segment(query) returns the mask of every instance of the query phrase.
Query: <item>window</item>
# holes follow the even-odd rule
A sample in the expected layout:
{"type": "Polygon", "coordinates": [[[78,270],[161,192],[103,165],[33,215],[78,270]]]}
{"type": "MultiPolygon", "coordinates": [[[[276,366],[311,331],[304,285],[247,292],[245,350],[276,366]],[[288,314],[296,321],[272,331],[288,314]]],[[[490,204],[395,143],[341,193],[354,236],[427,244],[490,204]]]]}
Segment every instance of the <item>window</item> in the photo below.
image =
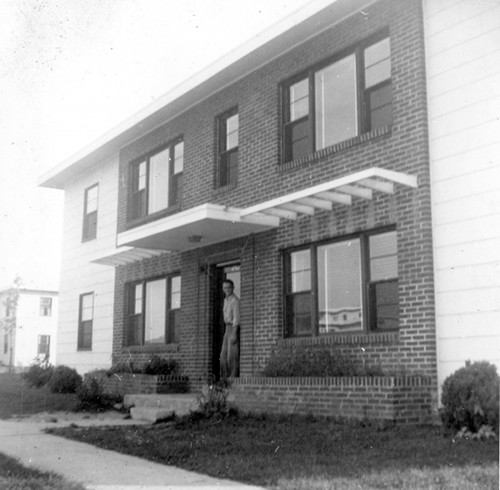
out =
{"type": "Polygon", "coordinates": [[[127,341],[128,345],[177,343],[179,341],[180,325],[181,290],[181,275],[175,275],[167,277],[129,285],[128,292],[128,324],[127,341]]]}
{"type": "Polygon", "coordinates": [[[96,238],[97,224],[98,195],[98,186],[97,184],[85,190],[84,207],[84,215],[83,224],[82,241],[86,241],[91,240],[96,238]]]}
{"type": "Polygon", "coordinates": [[[129,207],[129,220],[142,218],[146,216],[181,204],[183,183],[184,143],[179,138],[160,151],[155,153],[140,161],[131,164],[131,187],[129,207]]]}
{"type": "Polygon", "coordinates": [[[44,355],[49,356],[50,352],[50,335],[39,335],[38,338],[38,348],[37,353],[40,355],[44,355]]]}
{"type": "Polygon", "coordinates": [[[43,297],[41,298],[40,299],[40,316],[51,316],[52,314],[52,298],[48,297],[43,297]]]}
{"type": "Polygon", "coordinates": [[[80,295],[79,314],[78,341],[78,350],[90,350],[92,347],[92,334],[93,326],[94,304],[94,293],[88,293],[80,295]]]}
{"type": "Polygon", "coordinates": [[[6,332],[4,335],[4,347],[3,352],[4,354],[8,353],[9,337],[9,336],[6,332]]]}
{"type": "Polygon", "coordinates": [[[399,320],[397,238],[395,230],[373,233],[368,233],[323,244],[314,244],[307,248],[292,251],[285,254],[286,277],[285,286],[285,336],[321,335],[335,333],[392,330],[398,328],[399,320]]]}
{"type": "Polygon", "coordinates": [[[236,184],[237,180],[238,162],[238,144],[239,120],[237,110],[233,110],[219,118],[219,153],[218,182],[219,186],[225,186],[231,184],[236,184]]]}
{"type": "Polygon", "coordinates": [[[287,83],[284,87],[283,93],[284,97],[283,156],[285,163],[366,132],[392,123],[392,101],[391,78],[390,41],[388,36],[373,43],[361,46],[344,56],[287,83]]]}

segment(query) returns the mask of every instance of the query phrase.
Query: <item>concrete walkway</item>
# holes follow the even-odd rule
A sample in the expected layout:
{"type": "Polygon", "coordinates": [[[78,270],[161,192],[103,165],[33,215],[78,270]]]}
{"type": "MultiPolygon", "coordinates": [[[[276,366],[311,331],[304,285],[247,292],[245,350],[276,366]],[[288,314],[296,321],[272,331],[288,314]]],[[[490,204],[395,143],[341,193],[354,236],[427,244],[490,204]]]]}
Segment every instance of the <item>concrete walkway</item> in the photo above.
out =
{"type": "Polygon", "coordinates": [[[22,465],[56,473],[71,481],[82,483],[89,489],[100,490],[154,490],[207,489],[227,490],[231,489],[244,490],[259,489],[257,487],[226,480],[222,480],[172,467],[155,463],[139,458],[101,449],[87,444],[43,433],[43,429],[50,427],[63,427],[75,422],[79,426],[118,425],[137,425],[137,422],[111,414],[104,416],[88,418],[76,418],[77,414],[44,414],[24,419],[0,420],[0,452],[10,456],[19,461],[22,465]]]}

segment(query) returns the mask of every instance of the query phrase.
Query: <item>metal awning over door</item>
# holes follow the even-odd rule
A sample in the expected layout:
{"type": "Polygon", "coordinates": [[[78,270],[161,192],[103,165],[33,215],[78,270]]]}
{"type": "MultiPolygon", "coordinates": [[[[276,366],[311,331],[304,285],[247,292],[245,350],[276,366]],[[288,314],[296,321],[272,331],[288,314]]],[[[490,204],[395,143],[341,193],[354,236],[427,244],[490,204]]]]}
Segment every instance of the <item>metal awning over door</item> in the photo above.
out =
{"type": "Polygon", "coordinates": [[[243,220],[247,216],[263,214],[291,220],[295,220],[302,215],[314,215],[316,210],[332,210],[334,205],[350,206],[355,199],[372,200],[374,193],[394,194],[394,184],[399,184],[413,188],[417,188],[417,180],[415,176],[376,167],[372,168],[358,172],[276,198],[241,210],[240,215],[243,220]]]}

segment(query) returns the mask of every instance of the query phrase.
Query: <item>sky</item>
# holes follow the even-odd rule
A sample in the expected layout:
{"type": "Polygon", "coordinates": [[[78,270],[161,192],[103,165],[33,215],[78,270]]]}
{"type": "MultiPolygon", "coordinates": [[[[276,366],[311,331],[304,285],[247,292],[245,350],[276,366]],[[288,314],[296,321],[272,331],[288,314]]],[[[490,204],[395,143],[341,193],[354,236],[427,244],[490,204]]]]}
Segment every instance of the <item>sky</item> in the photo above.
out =
{"type": "Polygon", "coordinates": [[[57,289],[59,284],[63,218],[63,191],[37,187],[39,177],[165,93],[260,32],[308,4],[310,0],[0,0],[2,27],[0,31],[0,156],[0,288],[9,286],[19,276],[25,287],[57,289]]]}

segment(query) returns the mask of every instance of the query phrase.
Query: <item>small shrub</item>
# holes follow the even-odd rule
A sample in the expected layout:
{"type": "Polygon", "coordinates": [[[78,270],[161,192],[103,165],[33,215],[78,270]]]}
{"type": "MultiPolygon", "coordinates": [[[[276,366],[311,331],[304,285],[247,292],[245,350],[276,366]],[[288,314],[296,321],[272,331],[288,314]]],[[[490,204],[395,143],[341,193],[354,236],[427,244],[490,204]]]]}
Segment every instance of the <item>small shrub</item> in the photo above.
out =
{"type": "Polygon", "coordinates": [[[145,362],[142,366],[138,367],[131,361],[120,362],[115,364],[105,372],[109,376],[123,373],[138,374],[161,375],[176,375],[178,372],[178,364],[176,360],[162,358],[154,354],[152,357],[145,362]]]}
{"type": "Polygon", "coordinates": [[[173,359],[165,359],[155,355],[154,354],[145,364],[142,372],[145,374],[160,375],[173,375],[177,374],[178,367],[177,362],[173,359]]]}
{"type": "Polygon", "coordinates": [[[351,359],[338,350],[332,350],[322,347],[315,346],[289,345],[284,344],[279,346],[272,354],[266,366],[263,371],[263,375],[269,377],[323,377],[330,376],[334,377],[339,376],[378,376],[383,374],[382,370],[379,366],[375,367],[363,365],[358,365],[351,359]]]}
{"type": "Polygon", "coordinates": [[[81,385],[77,388],[76,392],[78,400],[77,410],[86,411],[102,411],[108,409],[117,403],[121,401],[121,397],[118,395],[112,395],[105,393],[99,381],[96,377],[86,376],[81,385]]]}
{"type": "Polygon", "coordinates": [[[203,387],[198,397],[199,408],[199,412],[208,418],[216,416],[225,417],[230,411],[227,401],[227,398],[229,394],[229,388],[227,383],[221,381],[217,383],[208,384],[203,387]]]}
{"type": "Polygon", "coordinates": [[[441,400],[444,407],[441,411],[441,417],[446,430],[458,430],[464,428],[474,433],[479,431],[484,424],[490,426],[498,432],[499,410],[499,378],[496,366],[488,362],[467,362],[465,367],[458,369],[444,381],[441,400]]]}
{"type": "Polygon", "coordinates": [[[44,363],[32,364],[27,371],[22,374],[22,378],[27,382],[28,386],[38,388],[40,388],[48,383],[53,373],[54,369],[52,365],[44,363]]]}
{"type": "Polygon", "coordinates": [[[82,382],[82,378],[75,369],[62,365],[55,367],[48,384],[50,390],[55,393],[75,393],[81,384],[82,382]]]}

